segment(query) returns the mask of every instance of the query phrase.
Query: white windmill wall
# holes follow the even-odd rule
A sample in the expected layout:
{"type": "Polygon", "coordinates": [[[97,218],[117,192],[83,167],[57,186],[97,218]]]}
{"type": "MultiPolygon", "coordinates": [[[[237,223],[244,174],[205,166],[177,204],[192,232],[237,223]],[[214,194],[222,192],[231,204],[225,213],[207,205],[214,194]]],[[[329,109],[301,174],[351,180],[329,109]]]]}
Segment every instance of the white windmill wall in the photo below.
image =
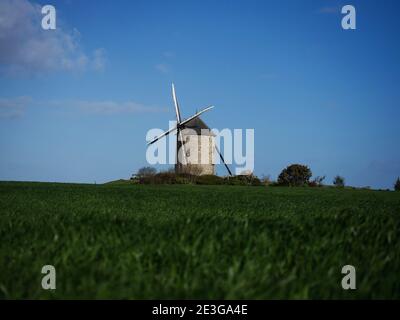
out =
{"type": "MultiPolygon", "coordinates": [[[[192,173],[201,175],[210,174],[215,174],[215,165],[214,161],[215,151],[215,137],[212,135],[202,135],[184,134],[183,130],[183,135],[185,142],[186,159],[188,164],[187,171],[192,171],[192,173]]],[[[185,166],[183,166],[182,171],[185,171],[185,166]]],[[[183,152],[183,148],[180,148],[180,152],[183,152]]]]}

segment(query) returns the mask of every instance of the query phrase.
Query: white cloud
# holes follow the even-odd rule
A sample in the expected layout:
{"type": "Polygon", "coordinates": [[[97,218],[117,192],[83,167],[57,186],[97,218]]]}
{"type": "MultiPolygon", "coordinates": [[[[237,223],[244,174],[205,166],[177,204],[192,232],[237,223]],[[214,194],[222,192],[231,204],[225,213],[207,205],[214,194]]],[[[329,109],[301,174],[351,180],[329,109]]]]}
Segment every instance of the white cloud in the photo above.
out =
{"type": "Polygon", "coordinates": [[[164,108],[146,105],[132,101],[119,102],[110,100],[97,101],[81,100],[55,100],[39,101],[26,96],[20,96],[22,97],[6,98],[0,98],[0,118],[5,119],[12,119],[19,118],[25,115],[26,110],[35,106],[38,106],[50,108],[61,108],[65,110],[71,110],[74,112],[89,114],[102,115],[134,114],[153,113],[168,112],[167,108],[164,108]]]}
{"type": "Polygon", "coordinates": [[[122,102],[108,101],[72,101],[65,103],[70,106],[86,113],[107,115],[120,114],[145,113],[151,113],[166,112],[167,108],[163,108],[148,106],[138,103],[131,101],[122,102]]]}
{"type": "Polygon", "coordinates": [[[0,118],[4,118],[11,119],[19,118],[23,116],[26,108],[31,101],[31,98],[23,96],[19,97],[13,98],[0,98],[0,118]]]}
{"type": "Polygon", "coordinates": [[[10,73],[23,74],[27,74],[61,70],[72,71],[80,71],[85,69],[89,66],[93,66],[93,69],[98,70],[104,69],[105,61],[103,49],[96,49],[93,54],[88,56],[82,49],[80,45],[80,32],[76,29],[68,30],[63,28],[58,15],[57,18],[57,30],[43,30],[41,27],[41,20],[43,16],[41,13],[41,6],[35,3],[32,3],[27,0],[0,0],[0,71],[10,73]]]}

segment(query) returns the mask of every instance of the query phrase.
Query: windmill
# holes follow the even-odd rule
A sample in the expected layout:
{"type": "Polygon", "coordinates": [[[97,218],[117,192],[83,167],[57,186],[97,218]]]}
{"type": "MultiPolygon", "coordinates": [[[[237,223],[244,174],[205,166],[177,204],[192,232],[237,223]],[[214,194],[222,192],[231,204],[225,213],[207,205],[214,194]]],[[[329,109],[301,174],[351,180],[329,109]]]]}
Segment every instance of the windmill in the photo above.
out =
{"type": "Polygon", "coordinates": [[[214,106],[210,106],[196,113],[192,116],[184,120],[182,119],[176,94],[174,84],[172,84],[172,94],[175,110],[177,122],[176,126],[163,133],[148,143],[149,146],[171,133],[176,131],[177,140],[176,151],[176,159],[175,172],[178,173],[188,172],[194,174],[215,174],[214,154],[214,150],[218,153],[230,176],[233,176],[221,153],[218,149],[215,143],[215,135],[205,123],[200,119],[200,115],[212,109],[214,106]]]}

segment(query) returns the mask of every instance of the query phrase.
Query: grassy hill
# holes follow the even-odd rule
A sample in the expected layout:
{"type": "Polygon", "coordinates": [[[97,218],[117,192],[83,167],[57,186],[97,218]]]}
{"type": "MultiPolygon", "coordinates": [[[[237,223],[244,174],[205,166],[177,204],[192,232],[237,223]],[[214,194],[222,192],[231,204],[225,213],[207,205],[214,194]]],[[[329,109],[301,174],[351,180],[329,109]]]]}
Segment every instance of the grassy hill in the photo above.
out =
{"type": "Polygon", "coordinates": [[[304,298],[400,298],[400,193],[363,190],[341,190],[330,188],[300,188],[168,185],[151,186],[120,184],[101,185],[1,182],[0,187],[0,298],[130,298],[134,299],[159,298],[231,298],[235,299],[304,298]],[[52,291],[41,290],[41,267],[47,264],[54,265],[57,272],[57,289],[52,291]],[[357,273],[357,291],[341,289],[342,268],[346,264],[355,265],[357,273]]]}

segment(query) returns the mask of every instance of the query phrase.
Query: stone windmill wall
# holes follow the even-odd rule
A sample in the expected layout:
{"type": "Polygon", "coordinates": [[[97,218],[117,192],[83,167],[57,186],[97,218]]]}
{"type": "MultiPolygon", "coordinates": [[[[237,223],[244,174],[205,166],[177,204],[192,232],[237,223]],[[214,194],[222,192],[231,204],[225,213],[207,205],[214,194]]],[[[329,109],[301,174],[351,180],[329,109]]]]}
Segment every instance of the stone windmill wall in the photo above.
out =
{"type": "MultiPolygon", "coordinates": [[[[190,173],[196,175],[215,174],[215,163],[214,159],[215,155],[215,136],[201,119],[197,118],[187,124],[182,132],[186,154],[187,165],[182,160],[181,162],[177,161],[176,170],[177,173],[190,173]]],[[[183,159],[183,149],[179,140],[177,146],[180,153],[180,159],[183,159]]]]}

